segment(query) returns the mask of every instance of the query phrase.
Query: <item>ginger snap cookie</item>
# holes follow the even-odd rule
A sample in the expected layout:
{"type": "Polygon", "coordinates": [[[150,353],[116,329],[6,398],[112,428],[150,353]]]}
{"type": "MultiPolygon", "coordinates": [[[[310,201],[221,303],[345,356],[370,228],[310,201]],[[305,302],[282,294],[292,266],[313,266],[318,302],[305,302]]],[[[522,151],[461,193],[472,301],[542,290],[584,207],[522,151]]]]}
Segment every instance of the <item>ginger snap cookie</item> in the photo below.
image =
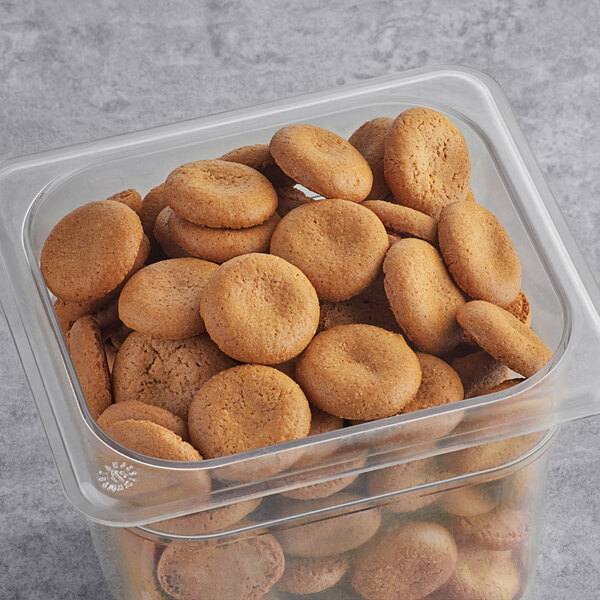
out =
{"type": "Polygon", "coordinates": [[[333,415],[329,414],[315,406],[311,406],[311,424],[309,432],[309,436],[328,432],[343,428],[344,426],[344,419],[342,419],[333,415]]]}
{"type": "Polygon", "coordinates": [[[106,431],[115,422],[127,420],[141,420],[150,421],[170,430],[185,441],[189,440],[188,430],[186,421],[180,417],[168,411],[157,406],[135,400],[113,403],[104,410],[97,420],[99,426],[106,431]]]}
{"type": "Polygon", "coordinates": [[[138,453],[157,458],[179,461],[197,461],[203,459],[199,452],[188,443],[184,441],[172,431],[153,422],[145,420],[125,420],[112,423],[106,429],[106,433],[118,443],[138,453]]]}
{"type": "Polygon", "coordinates": [[[206,282],[218,267],[215,263],[195,258],[181,258],[161,261],[147,266],[136,273],[125,285],[119,297],[119,317],[126,326],[156,339],[182,339],[202,333],[205,329],[200,313],[200,299],[206,282]]]}
{"type": "Polygon", "coordinates": [[[459,323],[473,338],[477,343],[492,356],[517,373],[526,377],[531,377],[546,365],[553,355],[544,342],[528,327],[507,311],[489,302],[476,300],[466,304],[459,309],[456,317],[459,323]]]}
{"type": "Polygon", "coordinates": [[[61,298],[57,298],[54,303],[53,307],[61,327],[62,332],[66,335],[71,328],[75,321],[84,316],[93,314],[99,310],[110,301],[110,296],[105,296],[100,299],[88,302],[77,302],[67,301],[61,298]]]}
{"type": "Polygon", "coordinates": [[[507,367],[484,351],[481,350],[476,352],[452,359],[450,363],[452,367],[458,374],[462,382],[464,388],[465,398],[470,398],[486,394],[504,381],[509,377],[510,371],[507,367]]]}
{"type": "Polygon", "coordinates": [[[106,199],[109,200],[120,202],[124,204],[130,208],[139,215],[141,214],[142,203],[142,199],[139,193],[134,189],[127,189],[110,196],[106,199]]]}
{"type": "Polygon", "coordinates": [[[111,382],[100,330],[94,318],[90,316],[84,316],[75,322],[68,335],[68,343],[70,352],[77,375],[89,409],[93,418],[97,419],[102,412],[112,404],[111,382]]]}
{"type": "Polygon", "coordinates": [[[432,245],[422,240],[410,238],[401,240],[392,245],[387,254],[383,265],[385,289],[392,310],[401,328],[418,349],[424,352],[439,355],[450,351],[461,341],[462,331],[456,320],[457,310],[466,303],[465,298],[448,273],[439,253],[432,245]]]}
{"type": "Polygon", "coordinates": [[[208,458],[225,456],[300,438],[307,437],[310,427],[311,413],[306,397],[298,384],[278,370],[262,365],[241,365],[221,372],[209,379],[196,394],[189,409],[188,424],[191,438],[195,446],[208,458]]]}
{"type": "Polygon", "coordinates": [[[304,352],[297,365],[297,379],[311,402],[323,410],[340,418],[370,420],[395,415],[414,398],[421,382],[421,369],[417,358],[402,336],[370,325],[355,324],[334,327],[317,335],[304,352]]]}
{"type": "Polygon", "coordinates": [[[497,504],[495,499],[488,488],[481,485],[472,485],[445,491],[439,494],[437,501],[443,510],[455,516],[469,518],[485,514],[490,512],[496,508],[497,504]]]}
{"type": "Polygon", "coordinates": [[[278,166],[292,179],[303,186],[327,198],[339,198],[355,202],[363,201],[370,192],[373,181],[373,174],[367,161],[349,142],[332,132],[312,125],[290,125],[277,131],[270,142],[270,151],[278,166]]]}
{"type": "Polygon", "coordinates": [[[402,205],[392,203],[381,200],[369,200],[362,203],[362,205],[371,210],[378,216],[384,225],[387,231],[393,235],[396,234],[422,239],[434,245],[438,244],[438,224],[436,220],[426,214],[402,205]]]}
{"type": "Polygon", "coordinates": [[[51,292],[63,299],[76,302],[92,301],[103,297],[117,287],[132,269],[139,251],[143,236],[143,231],[139,218],[136,213],[124,204],[112,201],[98,201],[84,205],[72,211],[56,224],[45,241],[41,256],[41,269],[46,283],[51,292]]]}
{"type": "Polygon", "coordinates": [[[239,361],[266,364],[282,363],[300,354],[311,340],[318,326],[319,308],[317,294],[307,277],[296,267],[276,256],[265,254],[247,254],[230,260],[219,267],[206,284],[200,303],[200,311],[210,337],[225,353],[239,361]]]}
{"type": "Polygon", "coordinates": [[[216,228],[243,228],[258,225],[270,218],[277,208],[277,194],[268,179],[256,170],[243,164],[219,160],[202,160],[180,166],[169,175],[164,185],[164,196],[169,206],[182,218],[195,224],[216,228]]]}
{"type": "Polygon", "coordinates": [[[214,600],[218,599],[247,600],[261,600],[281,577],[284,571],[285,560],[281,547],[273,536],[266,534],[250,537],[244,537],[223,543],[213,541],[199,542],[174,542],[168,545],[158,562],[157,571],[158,580],[165,592],[178,600],[214,600]]]}
{"type": "Polygon", "coordinates": [[[312,558],[287,558],[284,573],[276,585],[277,589],[290,594],[314,594],[333,587],[344,575],[348,569],[349,559],[346,555],[328,557],[312,558]]]}
{"type": "Polygon", "coordinates": [[[298,267],[308,278],[315,288],[320,300],[332,302],[346,300],[360,293],[375,281],[389,245],[385,229],[379,218],[371,211],[359,204],[337,199],[330,199],[305,204],[287,214],[277,226],[271,240],[271,253],[281,257],[298,267]]]}
{"type": "Polygon", "coordinates": [[[451,535],[442,525],[417,521],[399,524],[383,531],[358,550],[354,558],[350,573],[350,579],[355,590],[367,600],[389,600],[399,598],[406,600],[421,600],[439,588],[449,580],[453,573],[457,562],[457,547],[451,535]]]}
{"type": "Polygon", "coordinates": [[[527,326],[530,327],[532,320],[532,315],[530,303],[525,293],[521,290],[515,300],[505,307],[506,310],[527,326]]]}
{"type": "Polygon", "coordinates": [[[169,222],[171,214],[174,212],[170,207],[166,206],[159,214],[155,221],[153,232],[154,237],[167,257],[172,258],[178,258],[191,257],[191,254],[187,252],[176,243],[173,238],[170,231],[169,222]]]}
{"type": "Polygon", "coordinates": [[[284,216],[292,210],[302,205],[313,201],[313,199],[308,196],[298,188],[290,186],[276,188],[278,199],[278,205],[277,212],[282,217],[284,216]]]}
{"type": "Polygon", "coordinates": [[[471,298],[483,300],[505,307],[515,301],[520,291],[522,276],[522,269],[516,249],[509,235],[495,216],[482,206],[472,202],[456,202],[444,207],[441,212],[438,228],[439,245],[445,261],[455,281],[471,298]]]}
{"type": "Polygon", "coordinates": [[[449,203],[465,200],[470,188],[471,165],[466,143],[460,131],[452,121],[439,112],[423,107],[416,107],[405,111],[396,118],[387,135],[384,162],[385,177],[396,202],[427,214],[435,219],[439,219],[442,208],[449,203]]]}
{"type": "Polygon", "coordinates": [[[150,190],[142,200],[142,206],[139,215],[145,233],[148,237],[153,245],[155,241],[154,234],[154,228],[156,220],[161,211],[167,206],[163,193],[165,184],[161,183],[150,190]]]}
{"type": "Polygon", "coordinates": [[[360,127],[350,136],[349,141],[363,156],[371,168],[373,175],[373,182],[372,187],[367,199],[376,199],[381,200],[391,193],[385,180],[384,171],[384,157],[386,137],[395,119],[386,117],[379,117],[371,120],[365,123],[360,127]]]}
{"type": "Polygon", "coordinates": [[[293,185],[293,182],[277,165],[271,154],[268,144],[254,144],[234,149],[218,158],[220,160],[243,164],[252,168],[258,171],[266,177],[272,184],[277,186],[288,185],[293,185]]]}
{"type": "Polygon", "coordinates": [[[193,256],[218,263],[222,263],[242,254],[268,252],[271,236],[280,220],[280,216],[276,213],[263,223],[255,226],[242,229],[218,229],[199,226],[180,218],[175,212],[171,210],[168,223],[170,233],[173,240],[185,251],[193,256]]]}
{"type": "Polygon", "coordinates": [[[181,340],[156,340],[138,332],[133,332],[126,338],[117,355],[113,369],[113,386],[115,402],[137,400],[163,408],[182,418],[187,418],[188,408],[195,394],[208,379],[220,371],[232,367],[235,363],[227,356],[204,334],[181,340]]]}

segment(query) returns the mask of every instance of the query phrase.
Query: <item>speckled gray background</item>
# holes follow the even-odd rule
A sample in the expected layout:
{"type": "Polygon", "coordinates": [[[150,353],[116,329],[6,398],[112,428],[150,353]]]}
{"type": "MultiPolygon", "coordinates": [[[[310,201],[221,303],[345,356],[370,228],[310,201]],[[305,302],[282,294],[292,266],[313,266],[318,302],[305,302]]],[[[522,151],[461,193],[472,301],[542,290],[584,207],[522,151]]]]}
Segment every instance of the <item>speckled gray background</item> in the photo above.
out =
{"type": "MultiPolygon", "coordinates": [[[[183,2],[0,0],[0,159],[322,89],[370,77],[437,63],[463,63],[489,72],[504,88],[545,174],[596,276],[600,278],[600,135],[600,46],[597,38],[600,19],[599,0],[521,1],[423,1],[418,2],[317,0],[233,2],[188,0],[183,2]]],[[[0,417],[2,424],[0,532],[0,597],[12,600],[109,599],[84,520],[66,501],[7,326],[0,317],[0,417]]],[[[536,598],[542,600],[596,600],[600,584],[600,420],[590,420],[564,428],[553,452],[539,567],[536,598]]]]}

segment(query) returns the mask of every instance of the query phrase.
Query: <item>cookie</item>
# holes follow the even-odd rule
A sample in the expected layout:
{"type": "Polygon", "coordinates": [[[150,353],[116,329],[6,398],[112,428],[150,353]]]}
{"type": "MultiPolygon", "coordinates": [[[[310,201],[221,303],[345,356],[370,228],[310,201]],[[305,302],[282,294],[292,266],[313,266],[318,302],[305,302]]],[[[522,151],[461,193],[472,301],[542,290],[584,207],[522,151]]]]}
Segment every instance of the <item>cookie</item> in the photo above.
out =
{"type": "Polygon", "coordinates": [[[284,216],[292,210],[302,205],[313,201],[313,199],[308,196],[298,188],[291,186],[277,187],[278,203],[277,213],[282,217],[284,216]]]}
{"type": "Polygon", "coordinates": [[[438,242],[438,225],[436,220],[425,214],[410,208],[381,200],[368,200],[361,204],[375,213],[380,219],[384,225],[388,233],[409,237],[415,237],[427,241],[436,246],[438,242]]]}
{"type": "Polygon", "coordinates": [[[441,508],[445,511],[453,515],[468,518],[485,514],[491,512],[498,505],[494,497],[487,488],[481,485],[471,485],[467,486],[445,491],[439,494],[437,501],[441,508]]]}
{"type": "Polygon", "coordinates": [[[195,395],[189,410],[188,423],[191,438],[195,447],[208,458],[212,458],[234,454],[306,437],[310,428],[311,413],[305,395],[295,382],[278,370],[263,365],[242,365],[221,372],[209,379],[195,395]]]}
{"type": "Polygon", "coordinates": [[[510,371],[507,367],[484,351],[481,350],[476,352],[468,354],[462,357],[454,358],[450,363],[452,367],[458,374],[462,382],[464,388],[465,398],[470,398],[486,394],[500,384],[509,377],[510,371]]]}
{"type": "Polygon", "coordinates": [[[277,226],[271,240],[271,253],[283,258],[300,269],[313,284],[321,301],[335,301],[346,300],[360,293],[375,281],[388,248],[388,241],[384,226],[373,212],[358,204],[338,199],[330,199],[305,204],[287,214],[277,226]]]}
{"type": "Polygon", "coordinates": [[[154,233],[154,228],[156,220],[161,211],[167,206],[163,192],[164,188],[164,184],[162,183],[151,189],[142,200],[142,206],[139,215],[145,233],[153,246],[155,242],[154,233]]]}
{"type": "Polygon", "coordinates": [[[394,119],[386,117],[382,117],[373,119],[365,123],[360,127],[350,136],[349,141],[363,156],[371,168],[373,175],[373,183],[370,192],[367,197],[369,199],[384,199],[390,192],[384,176],[384,155],[386,138],[394,119]]]}
{"type": "Polygon", "coordinates": [[[208,379],[220,371],[232,367],[235,363],[220,351],[216,345],[204,334],[182,340],[156,340],[135,331],[129,335],[119,350],[114,365],[112,378],[115,402],[135,400],[161,407],[186,420],[189,406],[195,394],[208,379]]]}
{"type": "Polygon", "coordinates": [[[521,290],[514,301],[504,308],[528,327],[531,327],[532,315],[530,303],[525,293],[521,290]]]}
{"type": "Polygon", "coordinates": [[[483,301],[471,301],[460,308],[457,314],[457,319],[459,323],[475,340],[478,344],[492,356],[517,373],[526,377],[530,377],[544,367],[549,361],[553,355],[547,346],[532,330],[507,311],[493,304],[483,301]]]}
{"type": "Polygon", "coordinates": [[[319,307],[317,295],[311,283],[299,269],[278,257],[266,254],[249,254],[232,259],[221,265],[206,284],[200,303],[200,312],[210,337],[225,353],[239,361],[252,363],[273,364],[284,362],[296,356],[308,345],[318,327],[319,307]]]}
{"type": "Polygon", "coordinates": [[[126,326],[155,339],[183,339],[202,333],[205,329],[200,313],[200,300],[205,284],[218,267],[215,263],[195,258],[179,258],[166,260],[146,266],[135,274],[125,285],[119,297],[119,317],[126,326]]]}
{"type": "Polygon", "coordinates": [[[319,435],[319,434],[340,429],[344,427],[344,420],[340,418],[325,412],[316,407],[311,405],[311,424],[308,436],[315,435],[319,435]]]}
{"type": "Polygon", "coordinates": [[[97,300],[86,302],[77,302],[67,301],[61,298],[57,298],[54,303],[53,307],[61,327],[62,332],[66,335],[73,325],[75,321],[84,316],[88,315],[92,315],[103,307],[106,303],[110,302],[110,294],[97,300]]]}
{"type": "Polygon", "coordinates": [[[276,585],[277,589],[290,594],[313,594],[333,587],[344,575],[348,568],[349,560],[346,555],[329,557],[313,558],[290,558],[286,560],[285,569],[283,575],[276,585]]]}
{"type": "Polygon", "coordinates": [[[142,199],[139,193],[134,189],[128,189],[115,194],[107,198],[107,200],[115,201],[120,202],[124,204],[130,208],[139,215],[141,214],[142,203],[142,199]]]}
{"type": "Polygon", "coordinates": [[[163,209],[162,209],[156,218],[153,231],[153,235],[163,251],[169,258],[178,258],[191,257],[191,255],[178,245],[174,240],[171,234],[169,226],[169,220],[171,215],[174,211],[169,207],[167,206],[163,209]]]}
{"type": "Polygon", "coordinates": [[[466,201],[475,203],[476,202],[475,199],[472,189],[470,188],[466,198],[465,199],[466,201]]]}
{"type": "Polygon", "coordinates": [[[107,363],[107,366],[110,374],[112,374],[113,367],[116,356],[118,349],[109,341],[105,341],[103,345],[107,363]]]}
{"type": "Polygon", "coordinates": [[[112,404],[112,394],[110,376],[100,330],[94,318],[90,316],[84,316],[75,322],[68,335],[68,345],[72,360],[88,407],[93,418],[97,419],[102,412],[112,404]]]}
{"type": "Polygon", "coordinates": [[[395,199],[398,203],[427,214],[437,220],[443,207],[454,202],[465,200],[470,188],[471,165],[466,143],[460,131],[452,121],[439,112],[423,107],[416,107],[405,111],[398,116],[390,128],[386,140],[384,163],[385,178],[395,199]]]}
{"type": "Polygon", "coordinates": [[[278,166],[292,179],[303,186],[327,198],[338,198],[356,202],[364,200],[370,192],[373,181],[373,175],[370,166],[357,149],[344,139],[332,132],[312,125],[291,125],[278,130],[270,141],[270,151],[278,166]]]}
{"type": "Polygon", "coordinates": [[[98,201],[81,206],[64,217],[55,225],[45,242],[41,255],[41,268],[46,284],[52,293],[63,299],[76,302],[89,302],[103,297],[118,286],[133,267],[142,242],[143,231],[139,218],[134,211],[122,203],[111,201],[98,201]]]}
{"type": "Polygon", "coordinates": [[[169,594],[179,600],[213,600],[217,599],[254,600],[261,600],[283,574],[285,561],[281,547],[272,535],[260,535],[219,544],[215,542],[174,542],[167,546],[158,563],[157,570],[157,577],[163,589],[169,594]]]}
{"type": "Polygon", "coordinates": [[[216,229],[196,225],[179,217],[175,212],[171,211],[168,224],[172,239],[185,251],[193,256],[218,263],[222,263],[242,254],[268,252],[271,236],[281,218],[276,213],[263,223],[257,226],[241,229],[216,229]]]}
{"type": "Polygon", "coordinates": [[[169,174],[164,185],[164,196],[169,206],[182,218],[195,224],[216,228],[243,228],[258,225],[271,217],[277,208],[277,195],[270,181],[256,170],[243,164],[219,160],[202,160],[180,166],[169,174]]]}
{"type": "Polygon", "coordinates": [[[392,310],[400,326],[419,351],[437,355],[442,355],[452,350],[461,341],[462,331],[456,320],[457,310],[466,303],[462,293],[450,277],[439,253],[432,245],[422,240],[414,239],[403,239],[392,245],[387,254],[383,265],[385,290],[392,310]]]}
{"type": "MultiPolygon", "coordinates": [[[[308,557],[314,558],[340,555],[353,549],[365,543],[375,534],[381,523],[381,514],[376,508],[362,511],[328,516],[326,520],[319,520],[280,530],[275,534],[287,556],[308,557]]],[[[290,502],[282,513],[282,517],[305,513],[308,514],[332,506],[332,498],[335,498],[336,506],[361,499],[357,495],[346,492],[341,492],[332,497],[315,500],[290,502]]]]}
{"type": "Polygon", "coordinates": [[[119,350],[127,338],[133,331],[127,327],[123,325],[116,330],[116,331],[112,333],[109,339],[116,349],[119,350]]]}
{"type": "Polygon", "coordinates": [[[447,582],[454,572],[457,560],[457,547],[450,533],[443,527],[435,523],[415,522],[398,524],[382,532],[357,551],[350,572],[350,579],[355,590],[367,600],[390,600],[398,598],[404,600],[419,600],[424,598],[447,582]]]}
{"type": "Polygon", "coordinates": [[[129,449],[144,455],[167,460],[182,461],[200,461],[202,457],[195,448],[183,440],[172,431],[155,423],[145,420],[131,420],[118,421],[111,424],[106,428],[106,433],[117,442],[129,449]]]}
{"type": "Polygon", "coordinates": [[[472,202],[455,202],[442,208],[438,227],[438,235],[441,252],[452,276],[461,289],[474,299],[484,300],[500,306],[505,307],[515,301],[520,291],[522,276],[522,269],[516,249],[509,235],[495,216],[482,206],[472,202]]]}
{"type": "Polygon", "coordinates": [[[254,144],[235,149],[219,157],[219,160],[243,164],[252,168],[258,171],[266,177],[274,185],[293,185],[293,181],[278,167],[270,152],[268,144],[254,144]]]}
{"type": "Polygon", "coordinates": [[[395,415],[415,396],[421,381],[421,371],[418,360],[401,335],[368,325],[357,324],[338,326],[318,334],[308,346],[297,365],[297,379],[311,402],[321,409],[340,418],[370,420],[395,415]]]}
{"type": "Polygon", "coordinates": [[[185,441],[189,440],[187,424],[185,420],[157,406],[135,400],[130,400],[113,404],[107,407],[97,419],[98,425],[106,431],[110,425],[118,421],[131,420],[141,420],[150,421],[170,430],[185,441]]]}

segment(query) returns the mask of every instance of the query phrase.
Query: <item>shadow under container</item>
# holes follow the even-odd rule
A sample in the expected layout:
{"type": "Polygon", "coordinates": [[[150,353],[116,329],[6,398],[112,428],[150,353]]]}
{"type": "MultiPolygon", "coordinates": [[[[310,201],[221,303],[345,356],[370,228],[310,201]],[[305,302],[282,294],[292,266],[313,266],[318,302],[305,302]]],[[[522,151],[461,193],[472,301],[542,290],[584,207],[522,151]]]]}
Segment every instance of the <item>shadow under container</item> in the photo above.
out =
{"type": "Polygon", "coordinates": [[[2,302],[68,498],[89,521],[108,582],[117,598],[214,598],[218,600],[293,596],[293,581],[315,580],[313,554],[318,551],[321,582],[341,578],[311,597],[329,600],[336,598],[477,598],[476,583],[490,580],[509,599],[531,596],[549,447],[557,425],[600,413],[600,375],[595,361],[600,352],[600,292],[529,150],[501,90],[489,77],[462,66],[424,69],[376,79],[338,89],[9,161],[0,166],[0,270],[2,302]],[[236,147],[268,141],[278,128],[293,123],[313,123],[347,137],[362,123],[376,117],[393,117],[411,106],[427,106],[445,113],[460,127],[471,153],[474,198],[498,217],[511,236],[521,257],[524,289],[533,308],[533,328],[554,352],[554,357],[539,373],[509,390],[419,412],[356,426],[237,455],[188,464],[144,457],[115,443],[99,428],[89,413],[39,268],[42,245],[54,224],[76,207],[131,187],[145,193],[181,163],[218,156],[236,147]],[[390,593],[389,558],[396,562],[409,555],[416,561],[399,570],[407,576],[390,593]],[[316,488],[320,497],[302,500],[297,490],[316,488]],[[384,578],[372,577],[375,558],[384,578]],[[197,560],[211,560],[207,568],[194,569],[197,560]],[[399,547],[406,551],[402,558],[392,554],[399,547]],[[499,572],[504,577],[499,584],[491,578],[499,572]],[[232,587],[217,590],[219,580],[232,587]]]}

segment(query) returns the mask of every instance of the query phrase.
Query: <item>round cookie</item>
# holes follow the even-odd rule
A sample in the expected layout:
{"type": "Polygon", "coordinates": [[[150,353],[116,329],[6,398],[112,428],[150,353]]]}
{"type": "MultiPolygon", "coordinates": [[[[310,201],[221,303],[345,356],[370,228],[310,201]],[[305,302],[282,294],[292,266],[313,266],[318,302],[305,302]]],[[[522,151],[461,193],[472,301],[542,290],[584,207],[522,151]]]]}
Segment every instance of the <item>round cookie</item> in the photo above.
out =
{"type": "Polygon", "coordinates": [[[449,532],[443,527],[435,523],[415,522],[398,524],[382,532],[371,540],[355,554],[350,574],[353,587],[367,600],[390,600],[398,598],[404,600],[421,600],[447,582],[454,571],[457,560],[457,550],[456,545],[449,532]]]}
{"type": "Polygon", "coordinates": [[[210,377],[223,370],[232,367],[235,363],[220,351],[216,345],[204,334],[182,340],[156,340],[134,331],[126,338],[117,355],[113,369],[113,387],[115,402],[136,400],[161,407],[186,420],[189,406],[195,394],[210,377]]]}
{"type": "Polygon", "coordinates": [[[315,558],[287,558],[284,573],[276,585],[277,589],[290,594],[313,594],[333,587],[344,575],[348,568],[349,560],[347,555],[315,558]]]}
{"type": "Polygon", "coordinates": [[[321,301],[335,301],[346,300],[360,293],[373,283],[380,272],[382,262],[389,245],[385,228],[379,219],[373,212],[358,204],[338,199],[328,199],[304,204],[286,215],[277,226],[271,240],[271,253],[281,257],[298,267],[308,278],[314,286],[321,301]]]}
{"type": "Polygon", "coordinates": [[[41,270],[48,288],[58,297],[75,302],[92,301],[101,298],[113,290],[122,282],[134,265],[142,242],[143,230],[138,215],[124,204],[112,201],[98,201],[81,206],[64,217],[55,225],[45,242],[41,255],[41,270]]]}
{"type": "Polygon", "coordinates": [[[75,321],[84,316],[93,314],[99,310],[110,301],[112,295],[108,295],[96,300],[88,302],[77,302],[67,301],[61,298],[57,298],[54,303],[53,307],[61,327],[62,332],[66,335],[73,325],[75,321]]]}
{"type": "Polygon", "coordinates": [[[394,119],[386,117],[382,117],[373,119],[365,123],[360,127],[350,136],[349,141],[363,156],[371,168],[373,175],[373,183],[370,192],[367,197],[369,199],[384,199],[390,192],[384,176],[384,155],[386,138],[394,119]]]}
{"type": "Polygon", "coordinates": [[[462,335],[461,327],[456,322],[457,311],[466,302],[461,292],[450,277],[438,252],[433,246],[425,241],[411,238],[400,240],[392,245],[388,252],[383,265],[385,290],[392,310],[401,328],[420,351],[438,355],[448,353],[460,342],[462,335]]]}
{"type": "Polygon", "coordinates": [[[106,199],[108,200],[120,202],[124,204],[130,208],[139,215],[141,214],[142,203],[142,199],[139,193],[134,189],[128,189],[112,195],[106,199]]]}
{"type": "Polygon", "coordinates": [[[96,419],[112,402],[111,382],[100,330],[94,318],[88,315],[76,320],[68,334],[68,346],[80,384],[92,417],[96,419]]]}
{"type": "Polygon", "coordinates": [[[297,365],[297,379],[311,402],[323,410],[341,418],[370,420],[395,415],[415,396],[421,381],[421,371],[418,360],[401,335],[368,325],[357,324],[338,326],[318,334],[308,346],[297,365]]]}
{"type": "Polygon", "coordinates": [[[308,196],[298,188],[291,186],[286,186],[284,187],[280,187],[276,189],[278,197],[278,205],[277,212],[282,217],[284,216],[292,210],[302,205],[313,201],[313,199],[308,196]]]}
{"type": "Polygon", "coordinates": [[[277,195],[269,180],[256,170],[243,164],[219,160],[202,160],[180,166],[169,174],[164,185],[164,195],[168,205],[182,218],[195,224],[216,228],[243,228],[258,225],[270,218],[277,208],[277,195]]]}
{"type": "Polygon", "coordinates": [[[170,234],[175,243],[191,255],[197,257],[217,263],[222,263],[242,254],[268,252],[271,236],[280,220],[280,216],[276,213],[263,223],[257,226],[241,229],[216,229],[196,225],[179,217],[175,212],[171,210],[168,223],[170,234]]]}
{"type": "Polygon", "coordinates": [[[206,284],[200,303],[200,311],[209,335],[226,354],[242,362],[269,364],[282,363],[298,355],[308,345],[318,327],[319,307],[317,295],[311,283],[299,269],[278,257],[266,254],[247,254],[233,259],[221,265],[206,284]]]}
{"type": "Polygon", "coordinates": [[[175,542],[168,545],[158,562],[157,571],[158,581],[166,592],[178,600],[214,600],[218,599],[253,600],[261,600],[283,574],[285,561],[281,547],[272,535],[260,535],[252,537],[243,538],[222,544],[214,542],[175,542]]]}
{"type": "Polygon", "coordinates": [[[526,377],[531,377],[546,365],[553,355],[544,342],[528,327],[507,311],[489,302],[475,300],[466,304],[459,309],[456,316],[459,323],[475,340],[478,344],[492,356],[517,373],[526,377]]]}
{"type": "Polygon", "coordinates": [[[243,164],[252,168],[258,171],[266,177],[274,185],[289,185],[294,183],[277,165],[270,152],[269,144],[254,144],[235,149],[218,158],[221,160],[243,164]]]}
{"type": "Polygon", "coordinates": [[[407,207],[381,200],[368,200],[361,204],[375,213],[380,219],[389,233],[394,234],[399,234],[410,237],[415,237],[426,241],[434,245],[438,244],[438,224],[436,220],[429,216],[423,213],[407,207]]]}
{"type": "Polygon", "coordinates": [[[119,317],[126,326],[156,339],[183,339],[202,333],[205,329],[200,313],[200,301],[205,284],[218,267],[216,264],[196,258],[181,258],[161,261],[147,266],[136,273],[125,285],[119,297],[119,317]]]}
{"type": "Polygon", "coordinates": [[[169,207],[167,206],[163,209],[162,209],[156,218],[153,231],[154,237],[161,247],[164,253],[170,258],[178,258],[191,257],[191,255],[178,245],[174,240],[171,234],[169,226],[169,220],[171,215],[174,211],[169,207]]]}
{"type": "Polygon", "coordinates": [[[139,420],[150,421],[170,430],[185,441],[189,440],[187,424],[185,420],[157,406],[135,400],[131,400],[112,404],[104,410],[97,420],[99,426],[105,431],[115,422],[127,420],[139,420]]]}
{"type": "Polygon", "coordinates": [[[462,382],[464,388],[465,398],[471,398],[485,394],[506,380],[510,373],[510,371],[507,367],[484,351],[482,350],[453,359],[450,363],[452,367],[458,374],[462,382]]]}
{"type": "Polygon", "coordinates": [[[344,419],[342,419],[333,415],[329,414],[315,406],[311,406],[311,424],[308,436],[316,435],[340,429],[344,427],[344,419]]]}
{"type": "Polygon", "coordinates": [[[142,206],[139,215],[145,233],[148,237],[153,245],[155,241],[154,234],[154,228],[156,220],[159,214],[167,205],[163,193],[165,184],[161,183],[150,190],[142,200],[142,206]]]}
{"type": "Polygon", "coordinates": [[[202,456],[191,445],[184,441],[172,431],[153,422],[144,420],[125,420],[112,423],[106,429],[106,433],[117,442],[123,446],[141,454],[161,459],[179,461],[197,461],[202,460],[202,456]]]}
{"type": "Polygon", "coordinates": [[[471,485],[463,487],[444,491],[438,495],[437,501],[443,510],[453,515],[469,518],[488,513],[496,507],[497,503],[493,497],[486,488],[481,485],[471,485]]]}
{"type": "Polygon", "coordinates": [[[208,458],[230,455],[305,437],[309,433],[311,416],[309,405],[303,392],[294,381],[278,370],[260,365],[242,365],[221,372],[209,379],[196,394],[189,409],[188,424],[191,438],[195,447],[208,458]]]}
{"type": "Polygon", "coordinates": [[[448,204],[466,199],[470,187],[471,165],[466,143],[460,131],[452,121],[439,112],[423,107],[416,107],[405,111],[396,118],[389,131],[386,140],[384,163],[385,177],[396,202],[427,214],[435,219],[439,219],[442,208],[448,204]]]}
{"type": "Polygon", "coordinates": [[[522,276],[522,270],[518,255],[511,238],[495,216],[482,206],[472,202],[456,202],[444,207],[441,213],[438,228],[439,245],[445,261],[455,281],[471,298],[485,300],[499,306],[505,307],[515,301],[520,291],[522,276]]]}
{"type": "Polygon", "coordinates": [[[270,141],[270,151],[278,166],[291,178],[305,187],[327,198],[339,198],[355,202],[363,201],[371,191],[373,176],[370,166],[357,149],[344,139],[332,132],[312,125],[291,125],[278,130],[270,141]]]}

